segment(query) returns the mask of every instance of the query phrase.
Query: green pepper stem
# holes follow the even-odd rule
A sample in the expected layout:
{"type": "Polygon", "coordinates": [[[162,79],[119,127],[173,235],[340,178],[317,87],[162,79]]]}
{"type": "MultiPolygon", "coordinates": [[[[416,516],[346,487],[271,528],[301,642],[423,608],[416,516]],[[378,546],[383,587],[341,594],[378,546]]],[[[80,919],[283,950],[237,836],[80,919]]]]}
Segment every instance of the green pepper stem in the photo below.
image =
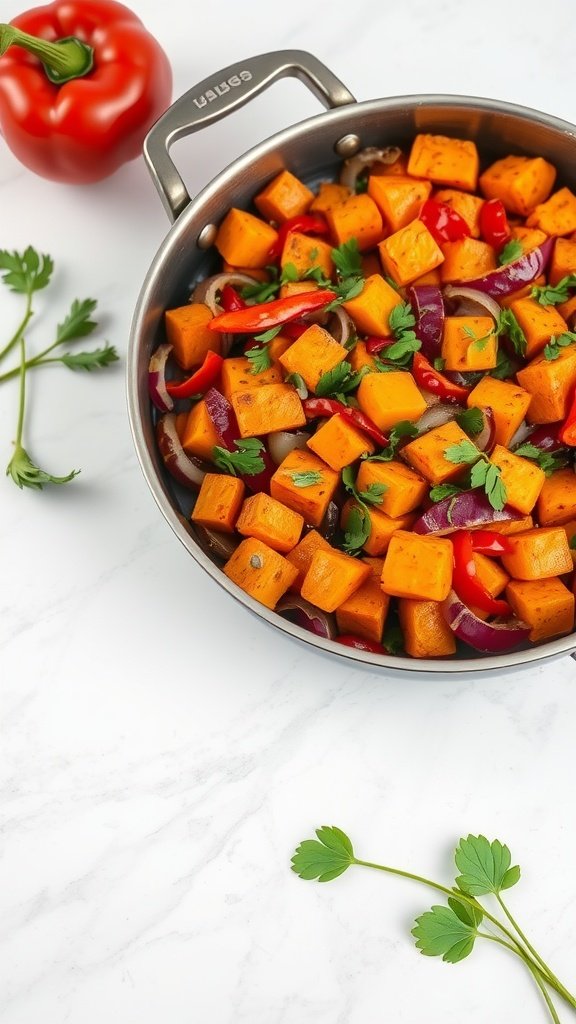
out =
{"type": "Polygon", "coordinates": [[[92,47],[75,37],[68,37],[52,42],[27,33],[9,24],[0,24],[0,57],[13,45],[20,46],[40,60],[50,81],[58,85],[85,75],[92,69],[94,61],[94,52],[92,47]]]}

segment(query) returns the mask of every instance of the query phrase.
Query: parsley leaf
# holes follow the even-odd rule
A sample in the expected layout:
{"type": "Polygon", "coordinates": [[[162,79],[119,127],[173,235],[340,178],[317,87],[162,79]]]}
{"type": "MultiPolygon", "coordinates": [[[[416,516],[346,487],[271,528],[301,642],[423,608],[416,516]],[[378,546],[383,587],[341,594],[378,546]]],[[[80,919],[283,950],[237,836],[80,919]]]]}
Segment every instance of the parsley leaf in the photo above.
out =
{"type": "Polygon", "coordinates": [[[576,549],[576,534],[574,534],[570,540],[569,542],[569,546],[572,550],[576,549]]]}
{"type": "Polygon", "coordinates": [[[363,505],[353,505],[349,511],[344,539],[341,546],[344,551],[351,555],[358,555],[371,534],[371,521],[365,506],[363,505]]]}
{"type": "Polygon", "coordinates": [[[412,934],[416,939],[416,946],[424,956],[442,956],[443,962],[456,963],[467,957],[472,951],[477,934],[476,927],[464,922],[456,912],[450,907],[435,905],[429,911],[417,918],[412,934]]]}
{"type": "Polygon", "coordinates": [[[38,254],[32,246],[28,246],[23,253],[0,250],[0,271],[3,277],[3,282],[12,291],[30,296],[35,292],[47,286],[50,280],[54,265],[50,256],[38,254]]]}
{"type": "Polygon", "coordinates": [[[525,356],[527,344],[526,338],[513,312],[509,309],[503,309],[500,314],[496,332],[498,335],[503,334],[508,337],[516,354],[522,357],[525,356]]]}
{"type": "Polygon", "coordinates": [[[388,489],[387,485],[378,483],[371,483],[365,491],[357,491],[356,484],[354,478],[354,472],[351,466],[347,466],[342,471],[342,479],[345,489],[362,505],[372,504],[377,505],[381,504],[385,493],[388,489]]]}
{"type": "Polygon", "coordinates": [[[397,338],[405,331],[415,326],[416,322],[410,303],[406,302],[402,302],[393,307],[389,315],[389,325],[390,329],[397,338]]]}
{"type": "Polygon", "coordinates": [[[360,255],[357,238],[351,238],[350,240],[331,250],[331,256],[334,263],[341,278],[345,279],[349,277],[363,277],[361,254],[360,255]]]}
{"type": "Polygon", "coordinates": [[[494,509],[500,511],[505,505],[507,498],[506,488],[501,479],[501,469],[490,462],[488,456],[484,453],[479,451],[473,443],[466,439],[455,445],[451,446],[444,451],[444,458],[455,464],[463,464],[472,465],[471,476],[471,488],[483,488],[490,503],[494,509]]]}
{"type": "Polygon", "coordinates": [[[433,362],[433,366],[436,371],[440,372],[445,369],[445,359],[441,357],[436,357],[433,362]]]}
{"type": "Polygon", "coordinates": [[[456,416],[456,422],[465,433],[474,436],[479,434],[482,430],[484,426],[484,417],[480,408],[472,407],[456,416]]]}
{"type": "Polygon", "coordinates": [[[260,373],[270,368],[272,363],[267,346],[265,344],[258,347],[254,346],[246,352],[246,357],[250,364],[250,372],[254,374],[260,373]]]}
{"type": "Polygon", "coordinates": [[[289,475],[296,487],[303,488],[323,482],[323,477],[321,471],[310,470],[308,471],[294,471],[289,473],[289,475]]]}
{"type": "Polygon", "coordinates": [[[512,376],[516,371],[514,364],[507,354],[504,348],[499,347],[497,357],[497,366],[488,371],[488,375],[496,379],[506,379],[512,376]]]}
{"type": "Polygon", "coordinates": [[[576,333],[572,332],[565,332],[556,337],[552,336],[549,342],[544,349],[544,353],[546,360],[551,361],[556,359],[560,356],[562,349],[568,347],[576,342],[576,333]]]}
{"type": "Polygon", "coordinates": [[[576,274],[572,273],[564,277],[555,285],[546,284],[542,286],[534,286],[531,291],[530,297],[536,299],[541,305],[555,305],[565,302],[570,298],[570,294],[576,287],[576,274]]]}
{"type": "Polygon", "coordinates": [[[561,451],[553,452],[545,451],[527,442],[515,449],[514,454],[535,461],[546,476],[550,476],[557,469],[563,468],[569,464],[569,457],[561,451]]]}
{"type": "Polygon", "coordinates": [[[272,340],[280,333],[282,329],[282,325],[277,325],[262,333],[254,336],[254,340],[261,342],[264,344],[266,344],[272,340]]]}
{"type": "Polygon", "coordinates": [[[338,394],[343,395],[355,390],[363,376],[370,370],[367,366],[360,371],[354,372],[348,362],[344,360],[339,364],[330,370],[322,374],[316,386],[315,392],[318,397],[325,397],[338,394]]]}
{"type": "Polygon", "coordinates": [[[435,503],[439,502],[448,497],[451,497],[457,494],[462,493],[462,489],[452,484],[442,484],[434,486],[430,491],[429,496],[430,500],[435,503]]]}
{"type": "Polygon", "coordinates": [[[444,458],[450,462],[457,464],[470,464],[474,463],[480,458],[482,454],[476,446],[471,441],[466,439],[454,445],[448,447],[444,452],[444,458]]]}
{"type": "Polygon", "coordinates": [[[344,832],[333,826],[324,826],[316,830],[318,840],[304,840],[297,848],[291,862],[292,869],[300,878],[308,880],[316,879],[321,882],[330,881],[342,874],[355,860],[352,844],[344,832]]]}
{"type": "Polygon", "coordinates": [[[91,351],[76,353],[67,353],[63,355],[56,360],[61,362],[70,369],[75,370],[82,369],[88,371],[103,368],[120,359],[114,346],[106,345],[105,347],[91,351]]]}
{"type": "Polygon", "coordinates": [[[500,266],[506,265],[522,256],[523,252],[523,248],[519,239],[513,239],[503,247],[498,257],[498,262],[500,266]]]}
{"type": "Polygon", "coordinates": [[[392,625],[387,627],[383,635],[382,644],[389,654],[401,654],[404,650],[404,638],[400,626],[396,625],[392,625]]]}
{"type": "Polygon", "coordinates": [[[57,326],[56,342],[59,344],[85,336],[91,333],[96,328],[97,323],[89,318],[96,308],[97,304],[96,300],[90,299],[86,299],[82,301],[76,300],[72,302],[70,310],[62,323],[57,326]]]}
{"type": "Polygon", "coordinates": [[[520,877],[520,868],[516,866],[511,867],[511,856],[509,848],[496,840],[491,843],[482,835],[476,836],[470,835],[466,838],[461,838],[455,853],[455,863],[461,874],[455,881],[461,891],[475,897],[490,893],[495,895],[515,885],[520,877]]]}
{"type": "Polygon", "coordinates": [[[289,383],[293,385],[298,392],[301,399],[303,400],[308,397],[308,388],[302,376],[297,373],[289,373],[284,379],[284,383],[289,383]]]}
{"type": "Polygon", "coordinates": [[[400,421],[390,430],[388,446],[377,454],[364,456],[364,461],[373,461],[388,462],[395,458],[399,446],[403,438],[410,437],[416,437],[418,434],[418,429],[414,424],[409,421],[400,421]]]}
{"type": "Polygon", "coordinates": [[[486,347],[490,339],[494,336],[494,332],[490,331],[487,335],[480,337],[477,336],[473,329],[465,325],[462,330],[465,335],[471,338],[471,347],[479,351],[483,351],[486,347]]]}
{"type": "Polygon", "coordinates": [[[219,446],[214,446],[212,456],[213,461],[218,468],[232,475],[256,475],[264,470],[265,464],[260,452],[264,449],[264,444],[256,438],[245,438],[234,441],[237,451],[231,452],[219,446]]]}
{"type": "Polygon", "coordinates": [[[15,450],[6,470],[6,475],[9,475],[19,488],[27,487],[41,490],[45,484],[64,484],[73,479],[80,471],[75,470],[65,476],[55,476],[44,471],[34,464],[28,453],[20,444],[16,444],[15,450]]]}
{"type": "Polygon", "coordinates": [[[406,366],[410,361],[412,354],[421,348],[421,343],[417,338],[413,328],[416,322],[411,306],[407,301],[394,306],[389,315],[389,327],[396,339],[392,345],[386,347],[384,352],[387,363],[392,362],[400,366],[406,366]]]}
{"type": "Polygon", "coordinates": [[[254,305],[266,302],[273,298],[278,294],[281,284],[277,268],[273,264],[265,267],[270,279],[268,282],[257,282],[252,285],[246,285],[240,289],[240,295],[247,300],[253,300],[254,305]]]}

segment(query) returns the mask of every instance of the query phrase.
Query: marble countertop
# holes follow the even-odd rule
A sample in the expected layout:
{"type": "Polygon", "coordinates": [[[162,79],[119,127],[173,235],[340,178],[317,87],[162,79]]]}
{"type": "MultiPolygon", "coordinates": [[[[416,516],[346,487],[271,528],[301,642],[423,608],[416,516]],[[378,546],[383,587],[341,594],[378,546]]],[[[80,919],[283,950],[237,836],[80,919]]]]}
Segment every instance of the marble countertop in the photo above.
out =
{"type": "MultiPolygon", "coordinates": [[[[438,900],[411,883],[355,868],[329,886],[302,883],[288,869],[294,846],[326,822],[348,831],[360,857],[403,866],[451,884],[451,851],[461,835],[480,832],[507,842],[524,875],[508,901],[545,958],[574,989],[574,789],[571,766],[576,709],[575,664],[567,658],[508,673],[474,677],[394,677],[311,652],[257,620],[225,595],[186,554],[156,508],[136,460],[126,414],[124,365],[130,322],[142,280],[169,225],[141,158],[90,188],[55,185],[31,174],[0,144],[0,245],[13,250],[32,244],[55,258],[56,271],[49,293],[40,294],[28,345],[38,351],[75,296],[98,299],[103,337],[118,347],[124,362],[98,377],[51,368],[30,376],[27,439],[35,458],[55,473],[83,470],[71,485],[42,492],[21,491],[0,477],[0,653],[1,703],[0,1015],[4,1024],[158,1024],[325,1024],[543,1022],[547,1012],[533,983],[505,951],[487,943],[457,967],[419,956],[409,935],[413,918],[438,900]]],[[[132,6],[163,44],[173,64],[176,96],[214,71],[251,54],[289,47],[308,49],[329,65],[358,98],[426,91],[488,96],[531,105],[575,122],[571,0],[496,2],[404,0],[396,5],[360,0],[352,6],[294,0],[288,5],[132,0],[132,6]]],[[[282,82],[226,122],[176,146],[174,153],[192,194],[249,146],[320,108],[300,82],[282,82]]],[[[17,406],[16,385],[6,385],[0,406],[4,461],[9,459],[17,406]]],[[[4,289],[0,293],[3,336],[16,324],[19,302],[4,289]]],[[[18,0],[2,0],[6,21],[25,6],[18,0]]]]}

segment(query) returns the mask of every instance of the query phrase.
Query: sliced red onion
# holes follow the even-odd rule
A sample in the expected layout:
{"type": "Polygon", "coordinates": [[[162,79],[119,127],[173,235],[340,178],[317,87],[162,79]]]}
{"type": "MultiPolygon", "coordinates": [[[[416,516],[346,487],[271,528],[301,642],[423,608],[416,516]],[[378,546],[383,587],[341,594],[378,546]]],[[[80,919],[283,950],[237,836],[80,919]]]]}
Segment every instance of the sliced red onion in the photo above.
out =
{"type": "Polygon", "coordinates": [[[334,616],[321,610],[298,595],[288,593],[282,597],[276,606],[276,611],[310,632],[327,639],[334,639],[337,633],[337,629],[334,616]]]}
{"type": "MultiPolygon", "coordinates": [[[[237,451],[236,442],[240,437],[240,432],[233,408],[224,396],[216,388],[209,388],[204,397],[207,411],[223,446],[230,452],[237,451]]],[[[268,492],[271,478],[276,469],[265,447],[260,454],[264,465],[263,471],[256,474],[239,474],[239,477],[254,494],[263,491],[268,492]]]]}
{"type": "Polygon", "coordinates": [[[460,529],[471,529],[488,525],[496,522],[517,521],[524,518],[522,514],[507,505],[501,510],[495,510],[490,504],[485,494],[477,489],[474,489],[446,498],[429,508],[411,527],[412,531],[418,534],[433,534],[439,536],[452,533],[460,529]]]}
{"type": "Polygon", "coordinates": [[[421,285],[409,287],[407,294],[416,319],[415,333],[422,345],[422,353],[431,362],[441,356],[441,350],[445,313],[442,294],[439,288],[433,285],[421,285]]]}
{"type": "Polygon", "coordinates": [[[345,161],[340,176],[340,184],[345,186],[355,191],[357,180],[362,171],[377,163],[393,164],[401,157],[402,152],[397,146],[390,146],[383,149],[375,147],[368,147],[362,150],[353,157],[345,161]]]}
{"type": "Polygon", "coordinates": [[[226,285],[234,287],[243,287],[257,284],[256,279],[240,272],[225,272],[206,278],[197,284],[191,296],[191,302],[205,304],[215,316],[223,311],[218,299],[219,294],[226,285]]]}
{"type": "Polygon", "coordinates": [[[496,299],[508,296],[533,281],[545,271],[552,254],[555,238],[549,238],[541,245],[508,264],[491,271],[479,278],[463,281],[465,287],[479,291],[496,299]]]}
{"type": "Polygon", "coordinates": [[[184,451],[176,429],[176,414],[169,412],[160,418],[156,426],[157,444],[167,469],[176,480],[185,486],[199,489],[209,468],[200,460],[190,456],[184,451]]]}
{"type": "Polygon", "coordinates": [[[443,371],[444,376],[452,383],[470,389],[472,389],[485,375],[485,371],[474,371],[462,373],[459,371],[443,371]]]}
{"type": "Polygon", "coordinates": [[[232,555],[240,543],[240,539],[237,534],[228,534],[195,524],[194,527],[198,541],[203,550],[211,557],[215,556],[220,559],[227,561],[232,555]]]}
{"type": "Polygon", "coordinates": [[[507,653],[529,639],[530,627],[514,617],[504,621],[486,622],[479,618],[465,605],[460,600],[452,589],[447,599],[442,603],[442,612],[448,624],[458,638],[479,652],[490,654],[507,653]]]}
{"type": "Polygon", "coordinates": [[[563,425],[563,421],[559,421],[555,423],[545,424],[535,427],[523,423],[524,429],[521,435],[521,427],[515,434],[510,443],[509,447],[513,448],[526,441],[543,451],[554,452],[565,448],[558,436],[563,425]]]}
{"type": "Polygon", "coordinates": [[[353,323],[348,313],[341,306],[337,306],[332,312],[333,317],[337,320],[338,324],[336,331],[332,330],[330,332],[336,341],[343,345],[353,336],[355,332],[353,323]]]}
{"type": "Polygon", "coordinates": [[[316,529],[327,541],[332,542],[337,532],[339,526],[340,512],[338,505],[335,501],[330,501],[327,507],[326,512],[320,524],[316,529]]]}
{"type": "Polygon", "coordinates": [[[148,369],[148,388],[151,401],[162,412],[171,412],[174,407],[174,403],[166,388],[166,378],[165,374],[167,361],[172,351],[172,345],[164,342],[153,353],[150,359],[148,369]]]}
{"type": "Polygon", "coordinates": [[[489,295],[479,290],[459,285],[447,285],[444,289],[444,297],[455,304],[455,311],[453,315],[460,316],[476,316],[490,315],[498,324],[501,309],[498,303],[489,295]]]}
{"type": "Polygon", "coordinates": [[[268,434],[268,449],[271,459],[277,467],[282,463],[289,453],[296,448],[306,450],[307,442],[310,435],[304,432],[297,432],[279,431],[268,434]]]}
{"type": "Polygon", "coordinates": [[[474,436],[474,443],[479,450],[485,452],[491,452],[494,446],[496,433],[496,426],[494,414],[491,407],[481,407],[481,411],[483,416],[483,427],[479,434],[474,436]]]}
{"type": "Polygon", "coordinates": [[[415,424],[418,430],[419,434],[423,434],[431,430],[441,426],[455,419],[455,417],[464,411],[463,407],[455,404],[443,403],[440,401],[435,404],[430,405],[420,418],[415,424]]]}

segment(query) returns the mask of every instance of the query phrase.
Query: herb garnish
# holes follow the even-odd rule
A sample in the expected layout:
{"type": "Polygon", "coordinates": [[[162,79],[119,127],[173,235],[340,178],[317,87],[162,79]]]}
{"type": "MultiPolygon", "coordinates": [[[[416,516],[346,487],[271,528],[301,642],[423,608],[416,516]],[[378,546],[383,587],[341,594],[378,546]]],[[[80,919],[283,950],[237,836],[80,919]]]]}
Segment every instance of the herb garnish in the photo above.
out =
{"type": "Polygon", "coordinates": [[[480,408],[475,407],[471,407],[456,416],[456,422],[465,433],[472,436],[478,435],[482,430],[484,426],[484,416],[480,408]]]}
{"type": "Polygon", "coordinates": [[[506,489],[501,479],[501,468],[491,463],[485,452],[480,452],[472,442],[467,439],[447,448],[444,452],[444,457],[447,461],[457,464],[463,464],[472,465],[471,476],[471,488],[479,487],[483,488],[492,507],[498,511],[502,511],[507,499],[506,489]]]}
{"type": "Polygon", "coordinates": [[[516,354],[522,357],[525,357],[527,344],[526,338],[513,312],[509,309],[503,309],[500,314],[497,327],[496,334],[499,335],[503,334],[508,337],[516,354]]]}
{"type": "Polygon", "coordinates": [[[437,503],[448,497],[451,497],[462,492],[462,488],[452,484],[442,484],[433,486],[429,493],[429,497],[432,502],[437,503]]]}
{"type": "Polygon", "coordinates": [[[260,453],[264,448],[264,444],[256,438],[235,439],[236,451],[231,451],[219,446],[214,446],[212,453],[212,460],[218,468],[232,475],[255,475],[265,470],[264,461],[260,453]]]}
{"type": "Polygon", "coordinates": [[[388,488],[385,484],[371,483],[365,491],[357,491],[353,468],[349,466],[342,469],[342,481],[346,490],[350,493],[357,503],[351,507],[348,517],[344,539],[342,546],[345,551],[352,555],[358,555],[371,534],[371,523],[368,511],[368,505],[380,505],[388,488]]]}
{"type": "Polygon", "coordinates": [[[369,505],[381,505],[384,495],[388,489],[387,485],[379,483],[371,483],[365,491],[358,491],[355,483],[353,470],[351,466],[347,466],[342,471],[342,480],[345,488],[360,504],[369,505]]]}
{"type": "Polygon", "coordinates": [[[562,350],[576,342],[576,333],[568,331],[558,336],[552,336],[549,342],[544,349],[544,355],[546,360],[551,361],[556,360],[560,355],[562,350]]]}
{"type": "Polygon", "coordinates": [[[418,434],[418,429],[414,424],[409,421],[399,421],[391,430],[389,435],[388,446],[377,453],[373,455],[366,455],[362,457],[364,461],[388,462],[395,458],[398,448],[402,440],[407,437],[416,437],[418,434]]]}
{"type": "Polygon", "coordinates": [[[362,268],[361,256],[356,238],[352,238],[331,250],[331,256],[337,271],[338,279],[336,285],[326,281],[326,286],[335,291],[338,297],[325,308],[329,312],[342,303],[358,296],[364,288],[364,276],[362,268]]]}
{"type": "Polygon", "coordinates": [[[288,474],[296,487],[303,488],[321,483],[323,479],[322,473],[320,471],[310,470],[308,471],[293,471],[288,474]]]}
{"type": "Polygon", "coordinates": [[[325,397],[334,396],[344,404],[347,404],[346,395],[357,388],[362,378],[370,371],[367,366],[356,372],[352,368],[348,362],[344,360],[333,368],[322,374],[315,388],[315,394],[319,397],[325,397]]]}
{"type": "Polygon", "coordinates": [[[478,337],[473,329],[465,325],[462,330],[465,335],[471,339],[471,343],[470,347],[478,351],[483,351],[486,347],[489,341],[494,335],[494,331],[490,331],[486,336],[478,337]]]}
{"type": "Polygon", "coordinates": [[[245,354],[250,364],[250,373],[255,374],[263,372],[271,367],[272,363],[270,355],[266,343],[258,346],[254,346],[247,350],[245,354]]]}
{"type": "Polygon", "coordinates": [[[394,307],[389,315],[389,327],[396,339],[394,343],[386,348],[384,353],[387,361],[392,362],[399,366],[407,366],[413,354],[421,348],[421,343],[417,338],[413,328],[417,322],[409,302],[402,302],[394,307]]]}
{"type": "Polygon", "coordinates": [[[556,470],[566,467],[569,463],[569,458],[567,454],[561,451],[551,452],[543,450],[528,442],[526,442],[515,449],[513,454],[535,461],[541,470],[542,469],[546,476],[550,476],[556,470]]]}
{"type": "Polygon", "coordinates": [[[536,299],[541,305],[554,305],[564,303],[570,298],[571,292],[576,289],[576,274],[572,273],[564,277],[555,285],[548,284],[541,286],[534,286],[531,291],[530,297],[536,299]]]}
{"type": "Polygon", "coordinates": [[[506,265],[522,256],[523,252],[523,248],[520,239],[511,239],[502,249],[498,257],[498,262],[500,266],[506,265]]]}

